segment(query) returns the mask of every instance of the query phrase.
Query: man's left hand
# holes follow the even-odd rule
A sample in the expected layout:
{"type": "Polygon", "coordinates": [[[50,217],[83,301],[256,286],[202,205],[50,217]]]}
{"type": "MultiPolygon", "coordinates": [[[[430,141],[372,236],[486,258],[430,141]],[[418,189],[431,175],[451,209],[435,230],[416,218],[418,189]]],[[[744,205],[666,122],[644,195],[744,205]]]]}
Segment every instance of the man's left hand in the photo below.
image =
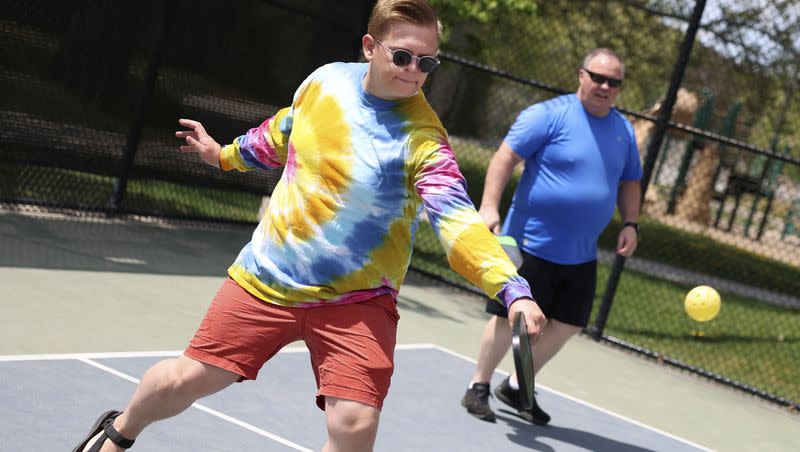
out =
{"type": "Polygon", "coordinates": [[[631,227],[624,227],[619,231],[616,253],[626,257],[631,256],[637,247],[637,231],[631,227]]]}

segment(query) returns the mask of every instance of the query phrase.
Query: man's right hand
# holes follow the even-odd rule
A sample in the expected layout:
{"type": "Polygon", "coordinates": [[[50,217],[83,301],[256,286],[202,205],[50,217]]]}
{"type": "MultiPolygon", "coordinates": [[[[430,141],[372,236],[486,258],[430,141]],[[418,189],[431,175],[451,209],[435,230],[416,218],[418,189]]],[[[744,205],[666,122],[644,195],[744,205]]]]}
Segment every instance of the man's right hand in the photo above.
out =
{"type": "Polygon", "coordinates": [[[478,213],[480,214],[487,227],[492,233],[497,234],[501,233],[500,218],[498,209],[487,208],[481,207],[478,213]]]}
{"type": "Polygon", "coordinates": [[[508,309],[508,319],[513,330],[513,321],[516,317],[516,313],[522,313],[526,323],[531,343],[535,344],[538,338],[547,322],[547,320],[536,302],[530,298],[521,298],[514,301],[508,309]]]}
{"type": "Polygon", "coordinates": [[[180,119],[178,124],[189,129],[184,131],[176,131],[176,137],[185,139],[185,145],[180,146],[180,152],[193,152],[198,153],[205,162],[215,167],[221,167],[219,162],[221,147],[205,130],[201,123],[197,121],[186,119],[180,119]]]}

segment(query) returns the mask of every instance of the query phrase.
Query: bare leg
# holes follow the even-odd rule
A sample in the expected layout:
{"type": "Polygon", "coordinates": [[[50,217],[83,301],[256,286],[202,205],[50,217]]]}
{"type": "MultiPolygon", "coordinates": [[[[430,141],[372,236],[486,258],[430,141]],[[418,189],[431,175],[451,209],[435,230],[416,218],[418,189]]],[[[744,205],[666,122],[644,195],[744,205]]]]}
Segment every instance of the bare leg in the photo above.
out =
{"type": "MultiPolygon", "coordinates": [[[[232,372],[213,366],[199,362],[185,356],[174,359],[169,359],[157,363],[146,372],[123,413],[116,418],[113,425],[123,436],[132,439],[136,438],[146,426],[156,421],[174,416],[188,408],[193,402],[202,397],[218,392],[238,380],[240,376],[232,372]]],[[[102,452],[123,451],[110,441],[105,441],[101,449],[102,452]]],[[[91,441],[86,449],[93,445],[91,441]]]]}
{"type": "MultiPolygon", "coordinates": [[[[576,334],[581,331],[581,327],[575,326],[550,319],[544,327],[535,347],[534,360],[534,367],[535,373],[538,373],[547,362],[558,353],[568,340],[576,334]]],[[[514,378],[516,381],[516,374],[514,378]]]]}
{"type": "Polygon", "coordinates": [[[496,316],[493,316],[486,325],[481,339],[477,365],[471,383],[486,382],[490,382],[493,373],[507,352],[511,345],[511,327],[507,319],[496,316]]]}
{"type": "Polygon", "coordinates": [[[326,417],[328,433],[328,440],[323,448],[323,452],[342,452],[346,451],[361,452],[372,452],[377,433],[380,412],[377,408],[355,401],[326,396],[325,401],[326,417]]]}
{"type": "Polygon", "coordinates": [[[581,331],[581,327],[576,326],[560,322],[556,320],[550,320],[545,326],[542,333],[537,342],[534,355],[534,368],[537,373],[550,359],[558,353],[568,340],[576,334],[581,331]]]}

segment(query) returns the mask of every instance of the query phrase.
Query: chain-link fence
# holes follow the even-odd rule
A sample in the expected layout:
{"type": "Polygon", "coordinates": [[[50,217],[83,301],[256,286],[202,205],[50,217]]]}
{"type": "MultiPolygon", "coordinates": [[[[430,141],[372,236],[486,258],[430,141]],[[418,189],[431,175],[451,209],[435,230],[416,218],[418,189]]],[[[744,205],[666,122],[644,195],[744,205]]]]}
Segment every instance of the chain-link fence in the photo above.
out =
{"type": "Polygon", "coordinates": [[[69,2],[34,0],[5,2],[0,21],[2,45],[0,119],[2,138],[0,198],[56,206],[100,210],[119,210],[160,215],[256,221],[261,196],[270,193],[280,173],[229,174],[212,169],[193,156],[177,153],[177,118],[199,119],[219,141],[227,141],[254,126],[291,101],[295,89],[312,70],[329,60],[352,60],[358,56],[360,37],[370,3],[362,0],[331,2],[250,1],[197,3],[184,1],[111,2],[88,0],[69,2]],[[351,20],[342,22],[330,20],[341,15],[351,20]]]}
{"type": "MultiPolygon", "coordinates": [[[[800,163],[796,156],[798,106],[791,102],[796,81],[778,71],[767,77],[718,47],[710,26],[700,28],[690,55],[684,41],[700,2],[685,2],[686,10],[656,11],[644,9],[645,2],[555,2],[539,3],[537,17],[502,27],[490,22],[477,31],[509,46],[529,46],[519,52],[493,47],[471,52],[482,62],[444,53],[445,67],[433,76],[428,88],[429,97],[451,134],[474,200],[481,200],[486,163],[521,109],[564,92],[574,92],[584,53],[596,47],[613,47],[626,61],[626,79],[618,106],[633,122],[649,188],[644,198],[641,240],[634,257],[626,261],[614,255],[620,223],[616,218],[600,238],[598,297],[589,332],[680,367],[695,370],[720,381],[796,409],[800,392],[800,237],[796,232],[800,201],[800,163]],[[712,285],[723,297],[720,315],[706,323],[693,320],[684,310],[684,297],[693,286],[712,285]],[[656,134],[666,99],[672,103],[671,123],[662,139],[656,134]],[[743,88],[757,83],[758,91],[743,88]],[[547,45],[536,46],[546,35],[547,45]]],[[[703,12],[707,22],[724,19],[714,7],[703,12]]],[[[510,201],[514,181],[503,197],[504,209],[510,201]]],[[[435,272],[435,267],[419,261],[418,265],[435,272]]],[[[430,254],[435,247],[417,244],[430,254]]],[[[455,275],[440,273],[457,282],[455,275]]]]}
{"type": "MultiPolygon", "coordinates": [[[[447,128],[473,200],[480,201],[487,163],[518,113],[529,105],[575,89],[583,55],[595,47],[613,47],[626,63],[626,78],[618,106],[633,122],[648,180],[643,209],[641,241],[634,257],[622,262],[613,255],[619,223],[615,218],[601,237],[600,267],[592,333],[667,362],[692,369],[796,409],[800,396],[800,166],[797,156],[800,110],[792,99],[797,87],[791,69],[763,70],[720,43],[714,27],[722,20],[717,6],[708,6],[690,54],[683,43],[699,2],[577,1],[538,1],[536,11],[453,23],[445,37],[442,66],[431,76],[425,92],[447,128]],[[699,324],[684,313],[683,300],[691,286],[710,284],[722,294],[722,308],[715,320],[699,324]],[[665,104],[673,106],[670,127],[660,123],[665,104]]],[[[355,59],[371,1],[273,1],[211,2],[200,7],[183,1],[120,3],[88,0],[58,3],[30,0],[6,2],[0,17],[0,201],[61,207],[254,223],[262,197],[270,193],[279,172],[233,174],[220,172],[176,151],[175,127],[180,116],[199,120],[222,142],[256,125],[290,101],[295,88],[309,72],[326,61],[355,59]]],[[[433,232],[423,224],[418,234],[412,266],[463,283],[448,268],[433,232]]],[[[503,210],[510,204],[514,180],[503,197],[503,210]]]]}
{"type": "MultiPolygon", "coordinates": [[[[672,128],[660,148],[651,185],[643,206],[641,239],[634,258],[629,259],[613,297],[613,311],[598,325],[598,312],[612,272],[619,221],[615,219],[601,237],[598,295],[592,322],[595,334],[605,333],[609,339],[684,368],[701,369],[704,374],[791,407],[800,396],[798,365],[800,314],[800,236],[793,232],[792,206],[800,198],[797,179],[775,177],[777,171],[799,165],[795,159],[780,160],[775,156],[785,156],[739,142],[737,147],[718,140],[723,137],[739,136],[707,125],[707,129],[721,136],[701,137],[672,128]],[[690,288],[710,284],[722,294],[722,312],[710,323],[695,322],[684,311],[684,298],[690,288]],[[751,185],[761,191],[744,191],[735,185],[739,176],[724,159],[763,160],[769,169],[751,170],[751,185]],[[783,196],[782,207],[776,208],[775,196],[783,196]],[[681,182],[686,188],[674,190],[681,182]]],[[[505,131],[515,116],[501,106],[521,104],[520,98],[533,103],[561,92],[534,80],[518,80],[475,63],[445,55],[444,59],[458,66],[461,76],[490,78],[498,93],[479,111],[486,113],[496,109],[500,114],[487,121],[505,122],[505,131]]],[[[487,162],[501,138],[485,139],[453,135],[452,139],[473,200],[480,201],[487,162]]],[[[643,155],[647,148],[647,134],[654,126],[653,119],[632,115],[643,155]]],[[[435,237],[421,233],[417,245],[427,255],[437,255],[435,237]]],[[[425,270],[436,272],[438,267],[420,259],[414,263],[425,270]]],[[[503,206],[508,206],[515,186],[513,180],[503,197],[503,206]]],[[[436,91],[441,71],[430,84],[432,102],[438,98],[436,91]]],[[[463,281],[449,271],[438,273],[452,281],[463,281]]],[[[700,108],[690,124],[701,118],[704,110],[700,108]]],[[[460,100],[443,94],[449,104],[460,100]]],[[[679,103],[688,92],[679,92],[679,103]]],[[[457,124],[460,119],[455,113],[452,120],[457,124]]]]}

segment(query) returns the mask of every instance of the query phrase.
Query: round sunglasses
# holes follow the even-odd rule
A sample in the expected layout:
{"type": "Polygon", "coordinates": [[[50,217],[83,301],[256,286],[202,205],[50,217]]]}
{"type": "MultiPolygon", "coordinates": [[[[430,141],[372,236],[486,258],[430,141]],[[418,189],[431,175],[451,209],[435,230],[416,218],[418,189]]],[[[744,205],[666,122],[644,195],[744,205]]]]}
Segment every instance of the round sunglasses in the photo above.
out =
{"type": "Polygon", "coordinates": [[[392,54],[392,60],[395,65],[399,67],[404,67],[412,63],[411,62],[416,60],[417,66],[422,73],[431,73],[441,62],[433,56],[424,56],[418,57],[405,50],[401,49],[393,50],[379,40],[375,39],[379,44],[392,54]]]}

